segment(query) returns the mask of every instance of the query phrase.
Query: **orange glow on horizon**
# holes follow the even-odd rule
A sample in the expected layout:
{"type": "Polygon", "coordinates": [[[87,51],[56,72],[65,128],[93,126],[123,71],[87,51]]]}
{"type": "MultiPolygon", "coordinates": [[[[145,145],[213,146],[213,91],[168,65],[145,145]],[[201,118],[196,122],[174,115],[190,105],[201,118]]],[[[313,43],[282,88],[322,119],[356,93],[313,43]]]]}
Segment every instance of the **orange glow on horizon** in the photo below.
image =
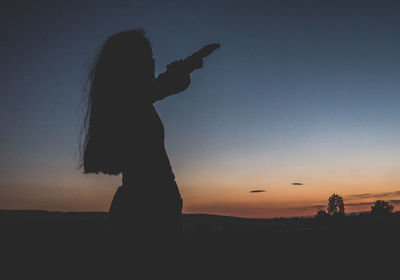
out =
{"type": "MultiPolygon", "coordinates": [[[[253,218],[264,218],[306,216],[315,215],[318,210],[327,208],[328,198],[333,192],[343,196],[344,200],[346,213],[365,211],[369,211],[372,204],[379,199],[390,201],[395,200],[400,200],[400,188],[396,184],[400,179],[399,175],[392,173],[371,174],[359,173],[352,176],[344,174],[334,178],[325,174],[290,178],[286,175],[284,180],[276,176],[243,176],[239,172],[230,177],[214,176],[200,177],[177,176],[177,181],[183,200],[183,213],[200,213],[253,218]],[[258,193],[249,193],[256,188],[266,191],[258,193]],[[292,182],[301,182],[305,185],[292,185],[292,182]],[[356,197],[361,194],[369,194],[364,197],[356,197]]],[[[45,183],[40,181],[41,177],[36,180],[1,182],[9,187],[3,189],[0,199],[1,209],[37,209],[53,211],[108,211],[114,193],[121,184],[121,176],[95,175],[84,175],[76,172],[74,176],[63,177],[55,172],[53,177],[48,177],[45,183]]],[[[392,203],[397,211],[397,203],[392,203]]]]}

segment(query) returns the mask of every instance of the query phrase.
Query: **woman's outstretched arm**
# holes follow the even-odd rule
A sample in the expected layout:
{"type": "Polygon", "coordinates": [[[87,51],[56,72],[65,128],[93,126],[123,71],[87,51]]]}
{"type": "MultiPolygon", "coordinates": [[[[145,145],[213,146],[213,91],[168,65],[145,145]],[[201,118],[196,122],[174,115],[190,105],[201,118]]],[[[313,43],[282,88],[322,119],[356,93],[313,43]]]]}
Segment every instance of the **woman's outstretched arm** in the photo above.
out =
{"type": "Polygon", "coordinates": [[[190,78],[190,74],[179,71],[168,70],[161,74],[155,79],[153,81],[150,92],[151,98],[151,102],[153,103],[166,97],[183,91],[189,87],[191,81],[190,78]]]}
{"type": "Polygon", "coordinates": [[[211,44],[204,47],[190,56],[183,60],[175,61],[167,66],[167,71],[161,74],[155,79],[153,81],[151,89],[151,93],[152,104],[156,101],[160,100],[168,96],[178,93],[187,89],[191,82],[190,77],[190,73],[197,69],[201,68],[203,65],[203,58],[211,54],[215,49],[219,48],[220,44],[211,44]]]}

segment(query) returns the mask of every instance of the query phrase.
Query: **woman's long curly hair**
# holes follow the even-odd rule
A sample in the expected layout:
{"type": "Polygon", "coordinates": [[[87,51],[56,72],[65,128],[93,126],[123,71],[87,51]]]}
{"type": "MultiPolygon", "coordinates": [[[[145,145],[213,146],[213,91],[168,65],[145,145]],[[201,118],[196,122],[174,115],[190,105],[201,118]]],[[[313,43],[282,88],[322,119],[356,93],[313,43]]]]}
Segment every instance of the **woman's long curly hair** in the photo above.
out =
{"type": "Polygon", "coordinates": [[[84,173],[102,173],[116,175],[122,172],[124,163],[122,157],[124,147],[122,143],[124,136],[123,132],[127,129],[127,116],[123,114],[128,110],[128,104],[134,103],[135,95],[141,94],[138,85],[144,79],[154,78],[154,61],[152,55],[151,45],[143,30],[139,29],[124,31],[113,35],[106,40],[96,56],[88,76],[89,88],[87,98],[87,106],[82,125],[80,147],[80,163],[79,167],[84,169],[84,173]]]}

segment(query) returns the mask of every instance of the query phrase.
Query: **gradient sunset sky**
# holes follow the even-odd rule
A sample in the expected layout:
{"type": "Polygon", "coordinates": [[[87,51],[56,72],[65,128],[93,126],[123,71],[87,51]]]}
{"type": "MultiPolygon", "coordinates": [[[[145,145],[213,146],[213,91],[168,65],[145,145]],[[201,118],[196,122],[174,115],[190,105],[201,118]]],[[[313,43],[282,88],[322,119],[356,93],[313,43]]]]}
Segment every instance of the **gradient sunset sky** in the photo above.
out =
{"type": "Polygon", "coordinates": [[[83,175],[78,166],[79,131],[82,119],[85,79],[95,52],[107,37],[122,30],[142,27],[152,43],[157,74],[163,72],[171,61],[184,58],[208,43],[221,43],[221,48],[204,60],[204,68],[192,73],[192,85],[184,92],[155,103],[166,130],[166,147],[184,202],[184,213],[204,213],[250,217],[277,217],[314,215],[318,209],[325,209],[331,193],[342,194],[347,212],[370,210],[370,204],[379,198],[389,201],[400,211],[400,1],[305,1],[301,0],[247,1],[130,1],[114,0],[110,1],[2,1],[0,5],[0,94],[1,137],[0,154],[0,209],[35,209],[69,211],[107,211],[116,188],[121,185],[121,176],[97,175],[83,175]],[[266,191],[250,193],[251,189],[266,191]],[[304,185],[293,185],[295,181],[304,185]]]}

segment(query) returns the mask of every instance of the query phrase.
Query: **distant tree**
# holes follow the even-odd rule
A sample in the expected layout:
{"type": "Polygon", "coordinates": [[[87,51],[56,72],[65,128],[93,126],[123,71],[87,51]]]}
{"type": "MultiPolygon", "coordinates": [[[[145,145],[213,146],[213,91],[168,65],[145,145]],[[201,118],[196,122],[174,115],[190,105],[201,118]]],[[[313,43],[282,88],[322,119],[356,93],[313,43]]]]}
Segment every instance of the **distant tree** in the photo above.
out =
{"type": "Polygon", "coordinates": [[[371,206],[371,214],[374,215],[388,215],[392,213],[394,208],[390,203],[383,200],[377,200],[373,206],[371,206]]]}
{"type": "Polygon", "coordinates": [[[334,193],[334,194],[331,195],[328,202],[328,206],[327,210],[328,214],[332,216],[335,215],[344,215],[345,211],[344,210],[344,205],[343,198],[339,195],[334,193]]]}

